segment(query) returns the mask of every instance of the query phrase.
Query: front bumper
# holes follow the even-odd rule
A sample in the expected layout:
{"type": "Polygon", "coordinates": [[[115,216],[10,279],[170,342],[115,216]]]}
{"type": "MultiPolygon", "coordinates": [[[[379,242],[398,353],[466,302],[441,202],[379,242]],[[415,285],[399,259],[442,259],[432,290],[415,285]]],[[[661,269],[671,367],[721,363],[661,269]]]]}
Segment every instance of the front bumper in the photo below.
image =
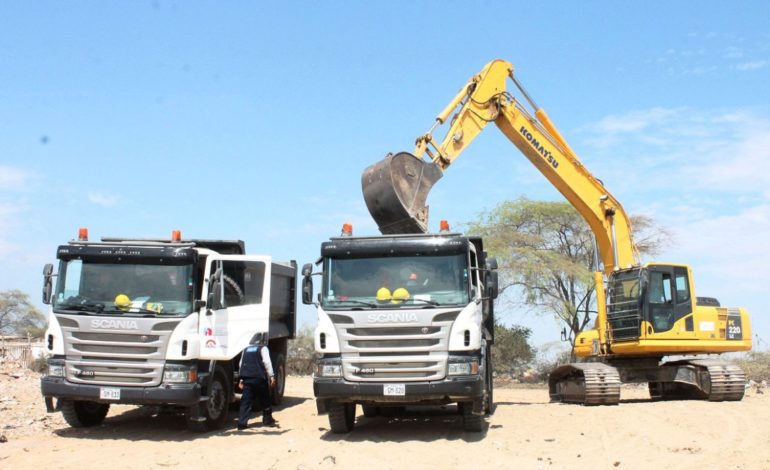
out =
{"type": "Polygon", "coordinates": [[[201,387],[198,383],[184,384],[165,384],[155,387],[108,387],[120,389],[120,400],[106,400],[100,399],[100,385],[75,384],[68,382],[62,377],[43,376],[41,380],[41,391],[46,400],[53,398],[109,403],[148,405],[166,405],[191,406],[199,403],[201,396],[201,387]]]}
{"type": "Polygon", "coordinates": [[[483,397],[484,389],[482,376],[452,377],[440,381],[420,382],[404,382],[405,388],[405,396],[384,396],[384,382],[352,382],[342,379],[314,378],[314,392],[319,413],[325,413],[329,403],[349,403],[414,405],[434,403],[448,403],[462,401],[471,401],[483,397]]]}

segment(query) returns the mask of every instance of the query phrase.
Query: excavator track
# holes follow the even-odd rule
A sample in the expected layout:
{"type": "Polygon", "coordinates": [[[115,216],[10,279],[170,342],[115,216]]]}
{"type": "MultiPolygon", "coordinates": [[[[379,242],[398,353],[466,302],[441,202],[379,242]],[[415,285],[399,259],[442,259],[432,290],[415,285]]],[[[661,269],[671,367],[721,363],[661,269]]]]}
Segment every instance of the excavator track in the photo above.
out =
{"type": "Polygon", "coordinates": [[[619,403],[621,381],[617,369],[604,363],[574,363],[561,366],[554,370],[549,376],[549,391],[552,402],[576,403],[586,405],[615,405],[619,403]]]}
{"type": "Polygon", "coordinates": [[[707,395],[708,401],[740,401],[744,397],[746,378],[745,374],[739,366],[727,362],[716,360],[694,360],[689,362],[700,368],[707,370],[708,374],[709,383],[701,385],[707,395]]]}

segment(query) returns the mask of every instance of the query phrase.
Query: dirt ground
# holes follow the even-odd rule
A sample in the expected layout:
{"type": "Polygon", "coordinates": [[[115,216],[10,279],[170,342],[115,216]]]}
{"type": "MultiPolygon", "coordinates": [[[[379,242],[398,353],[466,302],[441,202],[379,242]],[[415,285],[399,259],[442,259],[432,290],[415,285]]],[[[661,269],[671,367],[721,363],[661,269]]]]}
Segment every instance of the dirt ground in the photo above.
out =
{"type": "Polygon", "coordinates": [[[623,388],[621,404],[613,407],[588,407],[549,403],[546,388],[498,387],[495,392],[496,410],[483,433],[465,433],[454,406],[410,409],[401,417],[364,418],[359,407],[354,431],[348,435],[330,434],[327,417],[316,414],[310,377],[289,377],[285,403],[276,413],[280,428],[253,427],[241,432],[235,429],[236,412],[232,412],[226,429],[202,435],[187,432],[181,416],[130,406],[113,406],[103,425],[88,429],[70,429],[59,413],[46,414],[39,392],[39,375],[29,371],[0,370],[0,469],[53,469],[194,468],[309,469],[321,468],[392,469],[544,468],[641,469],[659,468],[672,469],[770,469],[770,390],[761,393],[751,388],[742,402],[713,403],[696,401],[650,402],[645,387],[631,386],[623,388]]]}

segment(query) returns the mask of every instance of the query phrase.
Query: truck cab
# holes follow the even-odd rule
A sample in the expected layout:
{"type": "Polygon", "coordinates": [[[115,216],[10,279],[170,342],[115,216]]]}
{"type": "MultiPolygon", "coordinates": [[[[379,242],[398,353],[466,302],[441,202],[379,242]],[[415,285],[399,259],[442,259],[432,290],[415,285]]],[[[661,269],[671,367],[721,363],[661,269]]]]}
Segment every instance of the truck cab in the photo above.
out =
{"type": "MultiPolygon", "coordinates": [[[[490,354],[494,329],[493,301],[497,290],[496,262],[486,259],[481,238],[452,233],[360,237],[344,236],[332,238],[322,244],[320,260],[321,291],[316,298],[318,322],[315,332],[315,350],[319,357],[313,385],[319,413],[328,413],[332,432],[347,433],[353,428],[356,405],[361,404],[367,416],[409,405],[435,405],[457,403],[464,414],[465,428],[480,431],[484,413],[491,410],[492,391],[490,354]]],[[[303,302],[312,304],[312,265],[304,265],[303,302]]]]}

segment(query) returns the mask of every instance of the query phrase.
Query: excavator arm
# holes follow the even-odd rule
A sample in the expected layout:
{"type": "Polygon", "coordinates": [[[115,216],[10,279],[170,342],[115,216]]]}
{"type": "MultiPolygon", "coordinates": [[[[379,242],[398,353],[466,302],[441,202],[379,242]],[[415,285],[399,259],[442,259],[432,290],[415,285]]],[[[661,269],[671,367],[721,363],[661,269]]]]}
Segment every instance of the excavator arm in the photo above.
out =
{"type": "Polygon", "coordinates": [[[632,239],[630,220],[621,205],[583,165],[542,109],[537,106],[515,77],[512,63],[496,59],[484,67],[481,72],[470,79],[437,117],[434,125],[428,132],[417,139],[414,154],[404,152],[388,156],[382,161],[367,168],[362,177],[362,187],[367,207],[383,233],[419,233],[427,231],[428,211],[426,204],[428,192],[449,167],[489,123],[494,123],[524,155],[578,211],[587,222],[595,235],[600,259],[603,263],[605,274],[639,264],[639,257],[632,239]],[[534,111],[532,113],[505,88],[509,77],[534,111]],[[433,131],[451,116],[445,137],[438,145],[434,140],[433,131]]]}
{"type": "Polygon", "coordinates": [[[621,205],[585,167],[542,109],[537,106],[515,77],[513,66],[506,61],[494,60],[467,82],[438,116],[432,128],[417,139],[414,153],[389,154],[384,160],[366,169],[362,177],[362,187],[367,207],[383,234],[427,232],[428,210],[426,202],[429,191],[453,162],[490,123],[494,123],[519,150],[578,211],[593,231],[604,272],[595,271],[597,316],[595,329],[579,333],[572,350],[579,356],[599,357],[602,361],[567,364],[554,369],[549,377],[549,390],[552,400],[593,405],[619,403],[621,382],[648,382],[651,396],[662,398],[697,398],[715,401],[740,400],[743,396],[745,376],[739,367],[716,359],[682,359],[663,362],[662,356],[739,351],[751,349],[750,321],[746,310],[698,305],[690,271],[688,266],[651,263],[641,266],[632,237],[630,220],[621,205]],[[434,141],[433,132],[447,122],[449,127],[441,142],[434,141]],[[519,101],[505,88],[509,77],[525,101],[519,101]]]}

